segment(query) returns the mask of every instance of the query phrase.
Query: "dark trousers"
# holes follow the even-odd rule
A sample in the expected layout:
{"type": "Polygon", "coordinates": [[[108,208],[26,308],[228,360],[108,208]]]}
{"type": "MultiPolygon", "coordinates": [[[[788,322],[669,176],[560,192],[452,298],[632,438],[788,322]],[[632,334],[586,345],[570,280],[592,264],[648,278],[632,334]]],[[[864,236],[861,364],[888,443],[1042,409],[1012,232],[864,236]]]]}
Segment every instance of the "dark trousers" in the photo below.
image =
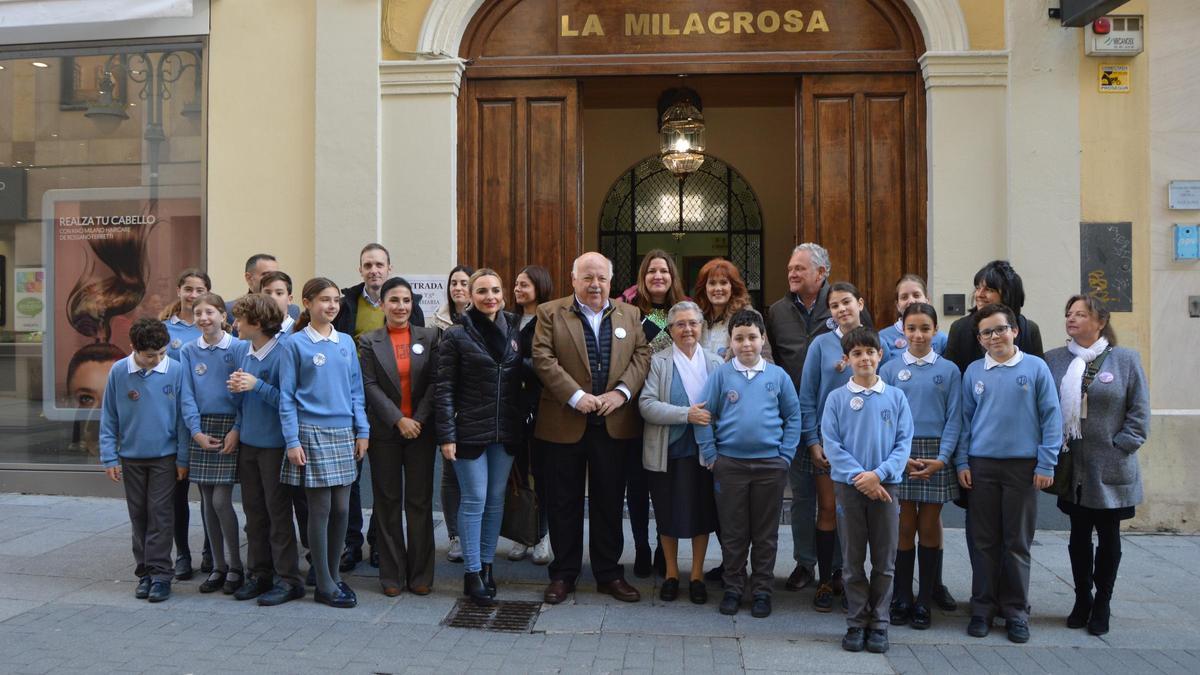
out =
{"type": "Polygon", "coordinates": [[[532,437],[532,425],[527,425],[527,442],[521,445],[514,459],[513,472],[521,476],[531,476],[533,480],[533,486],[539,505],[539,538],[545,536],[548,532],[548,485],[545,467],[546,458],[545,443],[532,437]]]}
{"type": "Polygon", "coordinates": [[[176,455],[171,455],[154,459],[121,459],[122,477],[132,529],[132,550],[136,564],[135,574],[138,578],[149,576],[155,581],[172,581],[174,574],[171,553],[174,530],[173,526],[176,479],[176,455]]]}
{"type": "Polygon", "coordinates": [[[649,476],[642,463],[642,448],[640,443],[631,443],[626,458],[626,499],[634,544],[638,548],[648,547],[649,542],[649,526],[650,504],[649,476]]]}
{"type": "Polygon", "coordinates": [[[246,524],[248,556],[248,566],[252,575],[262,580],[274,580],[277,575],[283,583],[302,587],[303,583],[299,568],[296,530],[292,518],[292,504],[289,486],[279,484],[280,467],[284,460],[285,450],[281,448],[261,448],[241,443],[238,459],[238,466],[246,524]]]}
{"type": "Polygon", "coordinates": [[[853,485],[834,482],[837,504],[837,521],[842,547],[848,626],[886,630],[890,622],[889,610],[893,593],[894,561],[898,544],[899,503],[896,485],[884,486],[892,498],[891,502],[876,501],[860,493],[853,485]],[[869,546],[871,571],[869,579],[864,568],[869,546]]]}
{"type": "Polygon", "coordinates": [[[973,485],[968,513],[976,554],[973,559],[972,615],[989,619],[997,614],[1006,619],[1028,620],[1029,609],[1028,596],[1031,562],[1030,550],[1036,526],[1038,489],[1032,484],[1036,459],[993,459],[973,457],[969,461],[973,485]]]}
{"type": "Polygon", "coordinates": [[[584,501],[586,481],[590,534],[590,555],[593,574],[598,583],[606,583],[623,578],[623,569],[619,561],[623,548],[623,506],[625,487],[625,463],[631,441],[611,439],[604,425],[589,424],[579,442],[572,444],[546,443],[547,472],[549,487],[549,532],[555,557],[549,566],[549,578],[574,584],[582,570],[584,501]]]}
{"type": "Polygon", "coordinates": [[[376,540],[372,545],[380,557],[379,577],[381,584],[400,587],[433,586],[435,561],[434,526],[432,512],[435,444],[432,425],[428,425],[416,439],[383,440],[371,439],[368,451],[372,473],[374,504],[372,523],[376,528],[376,540]],[[407,538],[404,523],[406,516],[408,525],[407,538]]]}
{"type": "MultiPolygon", "coordinates": [[[[304,487],[285,485],[291,500],[291,505],[295,515],[295,520],[298,526],[299,537],[301,546],[307,550],[310,548],[307,534],[308,514],[307,495],[304,487]]],[[[306,555],[311,561],[311,554],[306,555]]]]}
{"type": "MultiPolygon", "coordinates": [[[[363,473],[363,460],[358,460],[357,465],[357,473],[354,481],[351,486],[349,508],[349,516],[345,541],[345,546],[348,550],[361,552],[364,543],[363,528],[363,514],[361,502],[361,491],[360,484],[363,473]]],[[[375,543],[376,522],[373,515],[369,524],[366,541],[374,549],[375,543]]]]}
{"type": "Polygon", "coordinates": [[[789,463],[783,457],[764,459],[738,459],[719,455],[713,467],[715,497],[721,532],[720,539],[724,570],[723,579],[727,591],[742,596],[746,585],[746,560],[749,555],[751,566],[750,589],[753,595],[771,595],[777,553],[779,524],[783,493],[788,480],[789,463]]]}

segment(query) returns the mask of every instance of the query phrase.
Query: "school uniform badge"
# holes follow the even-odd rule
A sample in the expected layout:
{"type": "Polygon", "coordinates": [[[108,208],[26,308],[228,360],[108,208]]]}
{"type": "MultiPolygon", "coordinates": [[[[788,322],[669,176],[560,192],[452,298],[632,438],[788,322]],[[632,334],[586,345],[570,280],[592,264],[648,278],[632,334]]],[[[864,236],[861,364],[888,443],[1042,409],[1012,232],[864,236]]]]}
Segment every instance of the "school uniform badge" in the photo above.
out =
{"type": "Polygon", "coordinates": [[[140,399],[140,395],[138,391],[134,390],[129,390],[127,394],[128,398],[133,401],[136,401],[140,399]]]}
{"type": "Polygon", "coordinates": [[[981,381],[977,381],[974,387],[974,391],[976,396],[980,396],[984,393],[985,387],[984,383],[981,381]]]}
{"type": "Polygon", "coordinates": [[[739,400],[739,396],[738,391],[733,390],[728,391],[726,396],[729,403],[735,403],[739,400]]]}
{"type": "Polygon", "coordinates": [[[195,374],[198,376],[203,376],[207,371],[207,366],[203,363],[199,363],[194,369],[195,374]]]}
{"type": "Polygon", "coordinates": [[[1024,375],[1019,375],[1016,380],[1017,384],[1023,388],[1027,388],[1029,383],[1028,377],[1024,375]]]}
{"type": "Polygon", "coordinates": [[[228,353],[224,355],[223,359],[226,364],[232,364],[234,360],[234,358],[232,354],[228,353]]]}
{"type": "Polygon", "coordinates": [[[911,371],[907,369],[903,369],[897,374],[897,378],[901,381],[909,381],[912,375],[911,371]]]}
{"type": "Polygon", "coordinates": [[[339,354],[344,357],[348,356],[348,354],[347,350],[343,347],[344,348],[339,348],[339,354]]]}
{"type": "Polygon", "coordinates": [[[169,397],[174,397],[174,392],[173,385],[167,384],[162,389],[163,394],[169,397]]]}
{"type": "Polygon", "coordinates": [[[312,358],[313,364],[319,367],[322,366],[326,363],[326,358],[325,354],[321,353],[316,353],[312,358]]]}
{"type": "Polygon", "coordinates": [[[934,384],[937,385],[942,385],[944,382],[944,376],[940,375],[935,375],[933,379],[934,384]]]}
{"type": "Polygon", "coordinates": [[[776,386],[774,382],[768,382],[765,386],[767,392],[774,393],[776,390],[776,386]]]}
{"type": "Polygon", "coordinates": [[[832,318],[828,318],[826,321],[826,327],[830,330],[834,330],[837,326],[836,321],[832,318]]]}
{"type": "Polygon", "coordinates": [[[424,349],[423,345],[419,344],[412,344],[410,349],[413,354],[419,355],[423,353],[424,349]]]}
{"type": "Polygon", "coordinates": [[[170,345],[172,349],[177,350],[182,346],[182,340],[178,338],[171,341],[170,345]]]}
{"type": "Polygon", "coordinates": [[[894,342],[894,346],[897,348],[905,348],[907,345],[907,341],[903,338],[897,337],[894,342]]]}
{"type": "Polygon", "coordinates": [[[1115,376],[1110,372],[1105,371],[1098,374],[1097,379],[1102,383],[1107,384],[1113,382],[1115,376]]]}
{"type": "Polygon", "coordinates": [[[856,396],[851,399],[849,404],[851,409],[855,411],[859,411],[864,407],[865,403],[864,399],[860,396],[856,396]]]}
{"type": "Polygon", "coordinates": [[[892,421],[891,410],[886,409],[881,411],[881,416],[882,422],[886,425],[890,425],[892,421]]]}

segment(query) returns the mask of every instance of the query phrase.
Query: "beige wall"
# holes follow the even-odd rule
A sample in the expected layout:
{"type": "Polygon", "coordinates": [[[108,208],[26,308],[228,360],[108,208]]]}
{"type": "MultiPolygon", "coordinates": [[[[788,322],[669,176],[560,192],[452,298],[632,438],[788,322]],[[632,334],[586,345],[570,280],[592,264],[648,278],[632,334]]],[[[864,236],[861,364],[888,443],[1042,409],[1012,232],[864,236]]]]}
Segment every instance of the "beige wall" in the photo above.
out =
{"type": "MultiPolygon", "coordinates": [[[[786,263],[795,238],[793,188],[795,184],[794,115],[792,107],[719,108],[705,107],[707,150],[739,171],[754,190],[763,210],[764,236],[764,301],[770,303],[786,292],[786,263]]],[[[633,164],[658,151],[658,136],[653,124],[654,108],[584,109],[583,117],[584,157],[584,247],[591,250],[598,246],[598,219],[603,202],[614,181],[633,164]]]]}
{"type": "Polygon", "coordinates": [[[229,294],[244,292],[243,265],[250,253],[272,251],[298,284],[312,275],[314,268],[314,84],[315,0],[212,0],[209,51],[207,205],[207,265],[217,291],[229,294]]]}

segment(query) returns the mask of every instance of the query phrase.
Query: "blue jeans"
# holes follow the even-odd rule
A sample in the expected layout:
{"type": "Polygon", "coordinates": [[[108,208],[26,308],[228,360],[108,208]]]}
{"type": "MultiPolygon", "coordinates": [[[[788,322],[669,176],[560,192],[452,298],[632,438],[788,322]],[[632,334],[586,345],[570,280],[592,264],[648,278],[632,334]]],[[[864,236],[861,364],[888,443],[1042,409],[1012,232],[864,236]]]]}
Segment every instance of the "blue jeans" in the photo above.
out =
{"type": "Polygon", "coordinates": [[[461,493],[458,515],[458,531],[463,551],[465,572],[480,572],[482,564],[493,562],[502,523],[505,491],[513,460],[502,444],[487,445],[482,456],[475,459],[460,459],[453,463],[461,493]]]}

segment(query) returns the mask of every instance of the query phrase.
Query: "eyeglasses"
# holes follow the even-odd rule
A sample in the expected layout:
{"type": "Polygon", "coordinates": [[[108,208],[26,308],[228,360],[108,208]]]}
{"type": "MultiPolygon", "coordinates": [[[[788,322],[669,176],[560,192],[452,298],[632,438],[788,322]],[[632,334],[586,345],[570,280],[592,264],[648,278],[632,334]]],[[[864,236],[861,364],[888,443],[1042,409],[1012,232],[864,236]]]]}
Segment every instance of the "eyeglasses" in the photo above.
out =
{"type": "Polygon", "coordinates": [[[977,333],[984,338],[990,338],[994,336],[1001,336],[1007,333],[1012,327],[1008,324],[989,329],[982,329],[977,333]]]}
{"type": "Polygon", "coordinates": [[[680,329],[685,328],[698,329],[701,325],[700,321],[694,320],[681,320],[673,323],[672,325],[676,328],[680,329]]]}

